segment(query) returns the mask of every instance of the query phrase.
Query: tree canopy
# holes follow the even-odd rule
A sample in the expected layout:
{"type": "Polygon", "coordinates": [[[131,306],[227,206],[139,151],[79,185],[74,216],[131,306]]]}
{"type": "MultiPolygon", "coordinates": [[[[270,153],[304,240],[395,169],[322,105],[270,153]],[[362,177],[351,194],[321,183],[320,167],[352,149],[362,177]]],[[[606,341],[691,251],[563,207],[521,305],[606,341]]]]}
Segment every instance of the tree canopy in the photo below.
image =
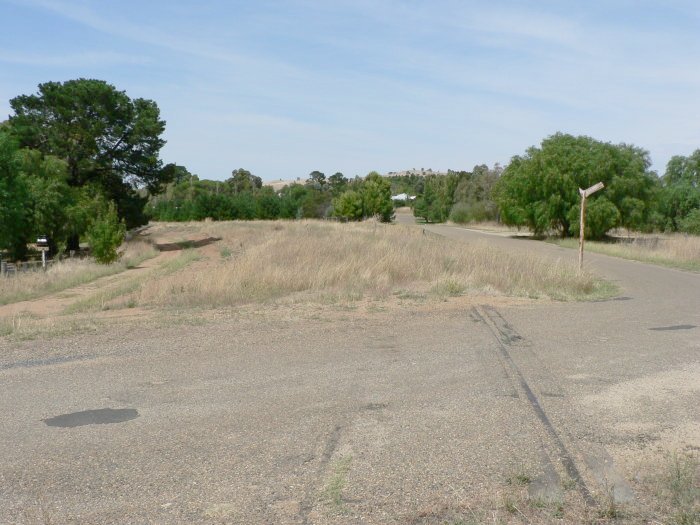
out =
{"type": "Polygon", "coordinates": [[[700,148],[688,156],[674,156],[668,163],[662,181],[663,187],[659,199],[659,206],[664,222],[662,226],[668,230],[675,231],[679,230],[689,233],[700,233],[700,148]]]}
{"type": "Polygon", "coordinates": [[[166,122],[161,121],[158,107],[154,101],[138,98],[132,99],[105,81],[83,78],[64,82],[49,82],[38,85],[38,94],[16,96],[9,103],[15,114],[9,118],[9,128],[21,147],[31,149],[60,158],[66,163],[67,174],[66,183],[72,187],[93,186],[107,198],[116,202],[120,218],[125,218],[129,226],[136,225],[144,220],[140,212],[143,206],[135,190],[142,187],[153,193],[160,191],[162,183],[167,181],[172,171],[164,170],[158,153],[165,143],[162,137],[166,122]]]}
{"type": "Polygon", "coordinates": [[[588,236],[600,237],[613,227],[642,228],[649,222],[654,206],[653,198],[658,188],[658,179],[650,169],[649,155],[645,150],[629,145],[604,143],[585,136],[575,136],[558,133],[544,140],[539,148],[533,146],[522,156],[514,156],[498,182],[495,194],[503,222],[513,225],[525,226],[538,235],[554,230],[564,237],[578,233],[579,196],[578,188],[586,188],[600,181],[605,184],[606,189],[592,197],[588,210],[588,236]]]}

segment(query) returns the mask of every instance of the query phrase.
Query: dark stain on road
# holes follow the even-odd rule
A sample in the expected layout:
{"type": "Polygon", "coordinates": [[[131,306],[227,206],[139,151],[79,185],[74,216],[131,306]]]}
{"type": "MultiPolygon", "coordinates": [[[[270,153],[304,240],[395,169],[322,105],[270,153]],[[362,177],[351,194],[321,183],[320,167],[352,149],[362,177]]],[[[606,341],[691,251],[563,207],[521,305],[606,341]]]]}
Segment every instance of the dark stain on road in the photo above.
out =
{"type": "Polygon", "coordinates": [[[361,407],[364,410],[374,411],[381,410],[388,407],[388,403],[369,403],[361,407]]]}
{"type": "Polygon", "coordinates": [[[0,365],[0,370],[5,370],[15,368],[28,368],[52,365],[55,364],[67,363],[87,359],[93,357],[89,355],[79,355],[77,356],[59,356],[45,359],[27,360],[13,362],[8,364],[0,365]]]}
{"type": "Polygon", "coordinates": [[[694,325],[684,324],[680,324],[682,325],[676,325],[661,327],[657,327],[651,328],[648,330],[659,331],[664,331],[683,330],[687,330],[692,329],[697,327],[694,325]]]}
{"type": "Polygon", "coordinates": [[[71,428],[80,426],[95,424],[108,424],[119,423],[131,420],[136,418],[140,415],[136,409],[117,409],[106,408],[102,409],[90,410],[65,414],[42,420],[46,425],[54,427],[71,428]]]}

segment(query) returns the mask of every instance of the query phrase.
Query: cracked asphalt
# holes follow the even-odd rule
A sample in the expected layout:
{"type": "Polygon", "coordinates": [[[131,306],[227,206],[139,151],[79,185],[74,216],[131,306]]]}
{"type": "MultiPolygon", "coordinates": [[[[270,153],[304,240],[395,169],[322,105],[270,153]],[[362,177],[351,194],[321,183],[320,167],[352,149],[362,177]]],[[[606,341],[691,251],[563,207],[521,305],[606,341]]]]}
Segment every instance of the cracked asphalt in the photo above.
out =
{"type": "MultiPolygon", "coordinates": [[[[16,343],[0,353],[0,523],[160,524],[181,523],[442,523],[440,510],[470,502],[497,491],[510,476],[524,472],[533,480],[531,490],[553,498],[570,477],[583,497],[596,501],[611,481],[620,501],[634,501],[640,458],[651,449],[700,449],[700,275],[586,253],[586,264],[621,287],[620,298],[596,303],[483,304],[465,299],[436,308],[396,309],[365,316],[345,314],[272,318],[235,316],[202,325],[178,325],[80,335],[55,340],[16,343]]],[[[512,250],[534,250],[552,257],[576,258],[575,250],[445,226],[425,226],[429,230],[461,242],[490,242],[512,250]]]]}

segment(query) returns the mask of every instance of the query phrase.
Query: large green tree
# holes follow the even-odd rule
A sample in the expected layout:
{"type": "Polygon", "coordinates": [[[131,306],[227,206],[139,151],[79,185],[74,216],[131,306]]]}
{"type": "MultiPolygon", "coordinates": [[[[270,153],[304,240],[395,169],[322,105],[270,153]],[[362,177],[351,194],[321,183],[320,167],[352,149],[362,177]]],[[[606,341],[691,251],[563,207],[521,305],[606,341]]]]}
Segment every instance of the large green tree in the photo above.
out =
{"type": "Polygon", "coordinates": [[[662,179],[663,187],[659,199],[659,207],[664,219],[663,227],[672,231],[680,230],[692,233],[696,232],[698,225],[697,215],[700,208],[700,149],[687,156],[675,156],[668,162],[665,173],[662,179]]]}
{"type": "MultiPolygon", "coordinates": [[[[30,148],[62,159],[66,164],[68,185],[74,187],[93,186],[117,204],[119,217],[124,218],[129,228],[143,221],[142,209],[145,201],[137,194],[136,189],[144,188],[153,193],[158,192],[172,174],[172,170],[163,170],[159,152],[165,142],[162,138],[165,124],[154,101],[138,98],[132,99],[105,81],[83,78],[64,82],[49,82],[40,84],[36,94],[19,96],[9,101],[14,113],[9,120],[10,129],[22,148],[30,148]]],[[[72,245],[78,241],[73,235],[72,245]]]]}
{"type": "Polygon", "coordinates": [[[251,191],[259,189],[262,187],[262,179],[258,176],[253,175],[250,171],[241,168],[232,171],[232,175],[226,182],[234,193],[240,193],[246,191],[251,191]]]}
{"type": "Polygon", "coordinates": [[[26,180],[22,175],[18,146],[14,140],[0,129],[0,251],[7,250],[12,258],[22,257],[26,251],[26,246],[31,228],[31,209],[27,205],[30,199],[30,195],[26,180]]]}
{"type": "Polygon", "coordinates": [[[577,214],[580,197],[577,188],[587,188],[601,180],[607,188],[591,198],[589,210],[591,218],[589,235],[599,237],[615,226],[641,229],[648,224],[655,205],[654,199],[659,183],[655,174],[649,170],[650,162],[648,152],[630,145],[605,143],[585,136],[575,136],[558,133],[544,140],[540,147],[532,147],[522,156],[514,156],[496,185],[495,196],[501,212],[501,219],[507,224],[525,226],[536,234],[555,231],[564,236],[578,233],[577,214]]]}

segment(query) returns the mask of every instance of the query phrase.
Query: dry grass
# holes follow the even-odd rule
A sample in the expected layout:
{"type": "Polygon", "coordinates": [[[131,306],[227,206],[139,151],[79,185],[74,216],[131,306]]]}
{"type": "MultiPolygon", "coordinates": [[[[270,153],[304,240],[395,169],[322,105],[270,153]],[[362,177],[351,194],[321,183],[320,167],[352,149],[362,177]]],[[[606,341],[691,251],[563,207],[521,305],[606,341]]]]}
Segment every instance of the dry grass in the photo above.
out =
{"type": "MultiPolygon", "coordinates": [[[[669,236],[659,237],[644,235],[640,235],[628,239],[620,238],[615,242],[604,242],[586,241],[585,246],[586,250],[622,258],[666,266],[696,271],[700,271],[700,237],[688,235],[675,234],[669,236]]],[[[552,241],[561,246],[573,248],[578,248],[578,239],[552,239],[552,241]]]]}
{"type": "Polygon", "coordinates": [[[102,325],[101,321],[91,318],[69,318],[59,317],[41,318],[26,312],[20,312],[8,317],[0,318],[0,337],[9,337],[16,341],[31,340],[44,336],[57,337],[79,333],[92,332],[97,332],[102,325]]]}
{"type": "MultiPolygon", "coordinates": [[[[484,244],[460,244],[438,237],[426,236],[417,228],[370,223],[350,224],[306,221],[290,223],[276,222],[195,224],[191,223],[180,226],[185,234],[202,233],[222,238],[216,251],[226,255],[211,260],[206,270],[172,275],[145,283],[137,294],[138,304],[177,306],[226,306],[282,299],[334,301],[357,300],[365,297],[378,298],[408,291],[440,297],[472,293],[552,298],[562,300],[598,297],[612,292],[609,285],[589,275],[578,275],[574,265],[564,261],[550,261],[537,256],[517,256],[484,244]]],[[[163,231],[175,233],[171,225],[162,225],[163,231]]]]}
{"type": "Polygon", "coordinates": [[[181,252],[178,256],[163,263],[148,273],[131,279],[125,279],[113,286],[107,287],[99,291],[73,303],[65,309],[64,313],[68,314],[84,312],[109,310],[114,307],[118,309],[123,307],[128,308],[136,307],[137,303],[134,293],[138,291],[146,282],[158,279],[170,274],[177,272],[189,264],[199,259],[198,252],[188,249],[181,252]],[[114,304],[115,300],[120,298],[125,299],[120,303],[114,304]]]}
{"type": "Polygon", "coordinates": [[[32,271],[19,273],[8,277],[0,277],[0,304],[8,304],[40,297],[93,281],[101,277],[115,274],[123,271],[155,256],[157,252],[152,246],[142,241],[130,241],[123,246],[122,255],[118,261],[109,265],[100,265],[89,259],[66,259],[51,266],[45,271],[39,269],[32,271]]]}
{"type": "Polygon", "coordinates": [[[472,229],[496,233],[508,233],[526,235],[530,235],[527,231],[514,226],[510,226],[494,221],[483,221],[463,223],[455,223],[449,220],[446,224],[453,225],[457,227],[472,229]]]}

